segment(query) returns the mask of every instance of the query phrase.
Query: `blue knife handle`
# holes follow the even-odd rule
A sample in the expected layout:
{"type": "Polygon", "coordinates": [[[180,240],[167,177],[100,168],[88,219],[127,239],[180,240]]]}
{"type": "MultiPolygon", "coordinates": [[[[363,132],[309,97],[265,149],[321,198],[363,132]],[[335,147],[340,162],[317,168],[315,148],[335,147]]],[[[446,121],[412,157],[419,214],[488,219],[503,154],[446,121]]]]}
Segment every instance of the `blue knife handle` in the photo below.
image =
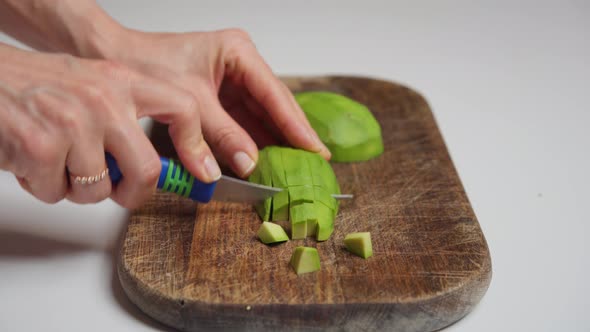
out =
{"type": "MultiPolygon", "coordinates": [[[[162,167],[158,181],[157,188],[163,191],[174,193],[181,196],[186,197],[199,202],[206,203],[210,201],[213,195],[217,182],[209,183],[203,183],[190,174],[180,162],[173,159],[169,159],[164,157],[160,157],[162,167]]],[[[115,159],[110,153],[105,153],[106,160],[109,171],[109,175],[113,184],[117,184],[123,177],[115,159]]]]}

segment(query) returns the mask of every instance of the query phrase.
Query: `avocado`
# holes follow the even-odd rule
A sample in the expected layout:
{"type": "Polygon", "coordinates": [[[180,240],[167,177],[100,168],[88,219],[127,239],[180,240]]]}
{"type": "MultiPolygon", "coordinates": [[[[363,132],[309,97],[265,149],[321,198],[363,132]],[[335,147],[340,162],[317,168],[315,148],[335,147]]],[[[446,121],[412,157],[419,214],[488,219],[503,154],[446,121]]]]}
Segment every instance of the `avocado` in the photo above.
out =
{"type": "MultiPolygon", "coordinates": [[[[254,170],[249,177],[249,181],[252,182],[268,186],[272,186],[272,177],[270,171],[272,169],[267,156],[265,150],[261,150],[259,153],[259,160],[257,166],[254,170]]],[[[264,200],[261,204],[257,204],[255,208],[258,214],[259,214],[263,221],[270,221],[272,212],[272,197],[271,197],[264,200]]]]}
{"type": "Polygon", "coordinates": [[[255,207],[263,221],[282,221],[289,220],[291,224],[291,239],[303,239],[309,236],[315,236],[318,241],[325,241],[330,237],[334,229],[334,219],[338,210],[338,203],[331,195],[340,193],[340,188],[335,175],[329,163],[317,154],[302,150],[275,146],[268,146],[260,151],[258,164],[248,181],[286,189],[255,207]]]}
{"type": "Polygon", "coordinates": [[[300,246],[296,247],[291,257],[290,264],[295,271],[299,275],[305,273],[312,272],[320,270],[320,260],[318,252],[316,248],[300,246]]]}
{"type": "Polygon", "coordinates": [[[346,162],[365,161],[381,155],[384,149],[380,125],[366,106],[342,95],[330,92],[318,91],[295,93],[295,98],[312,126],[320,138],[332,153],[332,161],[339,162],[346,162]]]}
{"type": "Polygon", "coordinates": [[[274,243],[287,241],[289,240],[288,236],[284,230],[280,225],[265,221],[261,225],[258,230],[257,235],[261,241],[265,244],[269,244],[274,243]]]}
{"type": "Polygon", "coordinates": [[[366,259],[372,256],[372,245],[371,241],[370,232],[360,232],[354,233],[347,234],[344,240],[344,244],[347,250],[352,253],[366,259]]]}

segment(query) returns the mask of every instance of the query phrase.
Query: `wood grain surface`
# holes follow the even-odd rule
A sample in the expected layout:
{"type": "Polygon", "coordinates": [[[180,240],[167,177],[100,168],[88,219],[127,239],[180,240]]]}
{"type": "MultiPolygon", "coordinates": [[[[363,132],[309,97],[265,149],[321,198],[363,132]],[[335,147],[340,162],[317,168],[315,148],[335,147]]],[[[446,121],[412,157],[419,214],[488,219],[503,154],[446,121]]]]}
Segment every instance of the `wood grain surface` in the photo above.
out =
{"type": "MultiPolygon", "coordinates": [[[[129,298],[147,314],[164,323],[182,330],[261,330],[432,331],[446,326],[466,315],[483,296],[491,280],[491,260],[486,242],[425,99],[413,90],[390,82],[354,77],[319,77],[313,78],[285,78],[292,91],[323,90],[344,94],[368,106],[382,126],[385,150],[382,156],[364,163],[333,164],[343,192],[356,195],[353,201],[342,204],[331,239],[321,243],[311,239],[290,241],[276,246],[265,246],[254,236],[261,222],[251,205],[223,203],[198,204],[169,194],[158,193],[146,204],[132,214],[120,253],[118,271],[121,283],[129,298]],[[297,276],[288,264],[293,247],[304,245],[318,248],[322,264],[319,272],[297,276]],[[366,260],[347,253],[343,247],[343,239],[348,232],[371,231],[374,255],[366,260]]],[[[151,138],[161,154],[173,157],[175,153],[163,127],[155,126],[151,138]]]]}

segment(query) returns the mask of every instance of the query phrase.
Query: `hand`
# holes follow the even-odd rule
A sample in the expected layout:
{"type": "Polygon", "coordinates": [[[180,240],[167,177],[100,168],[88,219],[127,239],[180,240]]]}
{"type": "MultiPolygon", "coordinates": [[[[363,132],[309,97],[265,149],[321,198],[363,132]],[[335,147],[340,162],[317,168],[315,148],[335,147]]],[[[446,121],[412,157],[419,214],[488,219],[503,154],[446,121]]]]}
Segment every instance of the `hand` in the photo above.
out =
{"type": "Polygon", "coordinates": [[[330,159],[330,152],[321,142],[286,86],[275,76],[259,54],[248,35],[240,30],[233,29],[213,32],[170,34],[146,33],[128,30],[118,33],[120,46],[109,50],[109,58],[115,59],[145,74],[170,83],[194,95],[197,102],[194,116],[201,122],[193,121],[190,127],[180,122],[170,126],[170,132],[181,160],[193,174],[200,178],[199,165],[210,146],[216,156],[239,176],[247,176],[253,169],[258,156],[256,142],[260,147],[285,142],[297,147],[320,153],[326,159],[330,159]]]}
{"type": "Polygon", "coordinates": [[[191,94],[152,77],[147,77],[112,61],[78,59],[68,55],[35,53],[20,50],[0,44],[0,167],[15,174],[23,188],[42,201],[53,203],[65,197],[74,202],[83,203],[97,202],[109,196],[125,207],[133,208],[149,197],[154,190],[161,166],[156,152],[137,122],[138,118],[148,114],[171,124],[180,133],[199,126],[198,119],[192,117],[196,102],[191,94]],[[105,151],[112,153],[126,177],[113,189],[108,178],[93,184],[80,184],[72,181],[75,175],[90,176],[100,174],[105,168],[105,151]]]}

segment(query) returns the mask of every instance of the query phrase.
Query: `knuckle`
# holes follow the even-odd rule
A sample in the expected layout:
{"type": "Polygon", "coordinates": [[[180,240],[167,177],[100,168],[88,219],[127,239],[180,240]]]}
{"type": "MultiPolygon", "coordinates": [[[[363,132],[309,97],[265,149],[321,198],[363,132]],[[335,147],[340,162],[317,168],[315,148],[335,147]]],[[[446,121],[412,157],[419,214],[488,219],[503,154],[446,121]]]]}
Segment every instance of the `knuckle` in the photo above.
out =
{"type": "Polygon", "coordinates": [[[183,124],[187,122],[192,122],[196,119],[199,119],[200,117],[199,109],[201,109],[200,100],[196,96],[191,93],[186,92],[182,92],[183,99],[180,104],[180,108],[175,112],[175,116],[178,118],[177,121],[179,124],[183,124]]]}
{"type": "Polygon", "coordinates": [[[145,188],[154,189],[152,188],[155,184],[160,174],[161,169],[161,165],[160,161],[156,158],[149,161],[143,165],[141,171],[140,170],[139,185],[145,188]]]}
{"type": "Polygon", "coordinates": [[[196,121],[200,121],[200,114],[199,110],[201,106],[198,98],[191,95],[187,99],[182,109],[178,111],[177,118],[174,122],[175,127],[180,127],[185,126],[196,121]]]}
{"type": "Polygon", "coordinates": [[[211,139],[211,143],[216,147],[220,147],[227,146],[232,142],[238,141],[240,140],[238,131],[234,130],[235,129],[229,126],[219,128],[217,131],[216,131],[211,139]]]}
{"type": "Polygon", "coordinates": [[[57,116],[57,121],[59,126],[64,129],[68,132],[80,132],[82,129],[82,121],[80,108],[76,107],[72,105],[64,105],[61,110],[61,111],[57,116]]]}
{"type": "Polygon", "coordinates": [[[39,166],[46,165],[53,165],[61,161],[58,159],[60,158],[58,145],[50,136],[41,131],[31,131],[24,134],[25,135],[22,139],[22,145],[23,151],[35,165],[39,166]]]}
{"type": "Polygon", "coordinates": [[[56,54],[56,55],[61,63],[61,65],[68,69],[73,70],[77,69],[80,65],[81,59],[77,58],[70,54],[64,53],[59,53],[61,54],[56,54]]]}
{"type": "Polygon", "coordinates": [[[102,60],[96,62],[96,66],[98,70],[102,75],[119,80],[124,81],[128,81],[131,76],[131,71],[128,67],[121,63],[113,60],[102,60]]]}
{"type": "Polygon", "coordinates": [[[87,85],[83,85],[79,88],[81,93],[87,98],[91,99],[92,100],[101,100],[106,97],[106,91],[98,85],[96,84],[85,84],[87,85]]]}
{"type": "Polygon", "coordinates": [[[197,117],[198,119],[199,115],[199,108],[200,110],[199,100],[197,97],[190,93],[186,93],[186,98],[184,106],[184,112],[188,114],[191,118],[197,117]]]}
{"type": "Polygon", "coordinates": [[[91,84],[82,87],[80,93],[84,96],[85,102],[88,107],[85,112],[87,112],[86,117],[83,117],[79,109],[75,112],[77,115],[80,121],[79,125],[84,124],[84,121],[95,121],[92,125],[93,127],[97,127],[97,125],[107,125],[110,123],[115,123],[121,115],[125,113],[122,109],[126,109],[128,105],[120,100],[116,95],[112,88],[101,84],[91,84]]]}
{"type": "Polygon", "coordinates": [[[238,40],[250,42],[252,40],[250,34],[246,31],[244,29],[238,28],[232,28],[221,31],[223,32],[223,33],[226,37],[227,38],[231,40],[238,40]]]}

